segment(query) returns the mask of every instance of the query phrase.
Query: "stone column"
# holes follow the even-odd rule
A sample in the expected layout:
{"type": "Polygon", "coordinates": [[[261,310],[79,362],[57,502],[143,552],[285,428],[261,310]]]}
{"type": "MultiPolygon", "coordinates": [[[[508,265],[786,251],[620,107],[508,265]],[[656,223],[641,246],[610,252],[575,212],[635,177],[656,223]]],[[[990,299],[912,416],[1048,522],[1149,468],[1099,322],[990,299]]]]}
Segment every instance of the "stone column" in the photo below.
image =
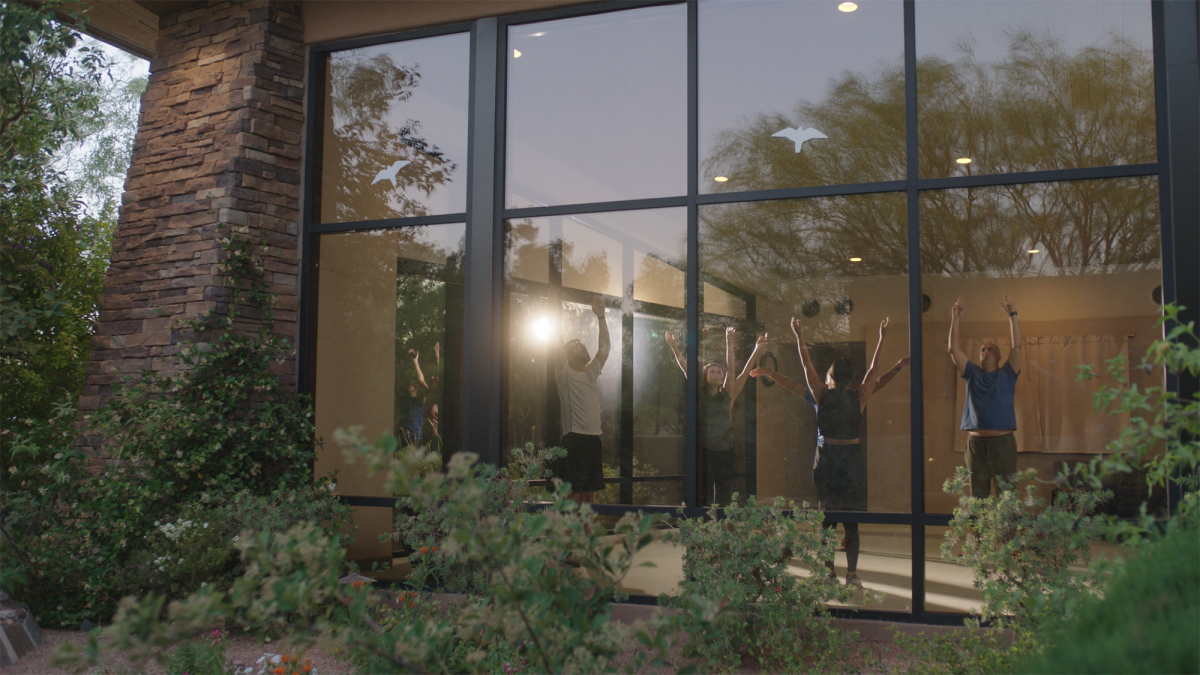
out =
{"type": "MultiPolygon", "coordinates": [[[[97,409],[112,394],[114,384],[148,371],[177,372],[179,344],[187,338],[179,320],[197,318],[211,309],[223,309],[229,296],[219,277],[219,239],[240,226],[269,248],[263,260],[271,292],[278,294],[275,331],[294,340],[298,302],[299,191],[303,109],[304,54],[299,2],[255,0],[240,2],[215,2],[163,16],[123,199],[80,406],[81,413],[97,409]]],[[[295,383],[295,359],[279,375],[295,383]]],[[[96,447],[101,439],[91,438],[87,443],[96,447]]]]}

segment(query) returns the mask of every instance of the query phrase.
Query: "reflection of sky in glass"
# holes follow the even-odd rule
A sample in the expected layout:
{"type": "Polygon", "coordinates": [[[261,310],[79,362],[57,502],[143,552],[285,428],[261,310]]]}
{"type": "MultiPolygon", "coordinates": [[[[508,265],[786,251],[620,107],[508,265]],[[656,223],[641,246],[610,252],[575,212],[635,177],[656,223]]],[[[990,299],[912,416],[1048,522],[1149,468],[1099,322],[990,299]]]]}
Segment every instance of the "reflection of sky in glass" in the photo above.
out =
{"type": "MultiPolygon", "coordinates": [[[[459,166],[444,184],[434,186],[429,195],[413,184],[404,185],[405,170],[401,169],[398,176],[402,188],[398,193],[425,206],[425,214],[459,213],[466,209],[466,177],[469,82],[469,34],[463,33],[386,44],[330,54],[330,73],[339,63],[350,67],[385,54],[396,67],[413,69],[420,74],[417,86],[411,89],[411,96],[402,102],[393,102],[381,121],[394,133],[413,120],[419,122],[419,129],[413,135],[441,151],[446,159],[459,166]]],[[[419,214],[401,212],[399,201],[394,194],[390,196],[391,213],[369,214],[373,217],[390,217],[419,214]]],[[[343,128],[348,121],[344,116],[335,113],[331,125],[334,131],[343,128]]],[[[326,174],[325,181],[344,179],[326,174]]],[[[381,157],[378,170],[388,165],[381,157]]],[[[331,205],[325,204],[322,210],[329,214],[331,205]]],[[[325,216],[327,223],[335,219],[325,216]]]]}
{"type": "Polygon", "coordinates": [[[1113,34],[1145,50],[1151,49],[1150,3],[1144,1],[1090,0],[1086,3],[1075,0],[1006,0],[1002,2],[965,2],[958,0],[919,0],[916,4],[917,58],[934,55],[954,61],[960,54],[959,45],[966,41],[972,41],[977,60],[990,63],[1002,60],[1008,51],[1009,36],[1014,30],[1029,29],[1062,39],[1067,52],[1074,52],[1089,46],[1103,46],[1113,34]]]}
{"type": "Polygon", "coordinates": [[[512,27],[509,31],[507,123],[507,206],[517,207],[594,202],[683,195],[686,189],[686,6],[677,5],[626,11],[512,27]]]}
{"type": "MultiPolygon", "coordinates": [[[[742,128],[757,115],[790,115],[799,102],[819,103],[826,97],[833,82],[849,71],[877,78],[884,69],[903,68],[903,20],[901,2],[860,2],[857,12],[838,12],[837,2],[781,2],[769,0],[713,0],[699,4],[699,138],[701,164],[713,155],[715,133],[742,128]]],[[[714,190],[713,176],[699,176],[700,191],[706,192],[714,190]]],[[[772,141],[787,146],[791,141],[781,138],[772,141]]]]}

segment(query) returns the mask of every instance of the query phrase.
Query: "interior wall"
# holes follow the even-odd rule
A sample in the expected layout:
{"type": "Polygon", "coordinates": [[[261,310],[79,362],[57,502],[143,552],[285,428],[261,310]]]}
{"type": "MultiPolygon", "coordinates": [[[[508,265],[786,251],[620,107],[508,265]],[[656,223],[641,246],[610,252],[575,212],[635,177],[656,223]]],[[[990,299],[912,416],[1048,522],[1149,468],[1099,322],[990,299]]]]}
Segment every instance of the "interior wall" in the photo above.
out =
{"type": "MultiPolygon", "coordinates": [[[[360,427],[365,438],[372,440],[394,429],[396,260],[396,230],[325,236],[321,240],[318,288],[317,349],[315,385],[316,434],[325,444],[315,463],[316,476],[337,472],[337,492],[344,495],[367,496],[386,496],[381,475],[368,476],[361,463],[347,464],[333,436],[337,428],[360,427]]],[[[359,508],[354,516],[358,529],[348,555],[350,559],[382,557],[390,554],[390,545],[379,543],[377,535],[390,530],[391,509],[359,508]]]]}

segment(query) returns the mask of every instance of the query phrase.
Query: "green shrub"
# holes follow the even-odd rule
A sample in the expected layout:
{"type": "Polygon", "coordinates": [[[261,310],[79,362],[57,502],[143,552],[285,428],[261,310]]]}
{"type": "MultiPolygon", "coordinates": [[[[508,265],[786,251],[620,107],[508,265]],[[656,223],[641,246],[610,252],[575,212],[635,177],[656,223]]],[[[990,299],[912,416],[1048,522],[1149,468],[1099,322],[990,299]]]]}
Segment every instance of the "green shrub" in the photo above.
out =
{"type": "MultiPolygon", "coordinates": [[[[1018,489],[1002,489],[997,496],[978,498],[970,496],[967,486],[969,475],[965,467],[959,467],[954,477],[946,481],[944,490],[961,495],[941,548],[943,559],[970,567],[983,597],[981,616],[1017,630],[1035,631],[1047,619],[1057,620],[1073,614],[1081,601],[1096,592],[1103,577],[1101,567],[1081,573],[1072,568],[1088,567],[1092,559],[1091,548],[1095,540],[1102,538],[1104,522],[1091,514],[1104,495],[1087,490],[1060,492],[1050,506],[1035,496],[1035,486],[1027,484],[1023,493],[1018,489]]],[[[1037,472],[1031,472],[1022,479],[1032,478],[1037,472]]]]}
{"type": "MultiPolygon", "coordinates": [[[[548,474],[546,467],[551,460],[566,455],[562,448],[536,448],[529,443],[524,449],[514,447],[504,468],[477,462],[458,478],[459,483],[467,481],[482,488],[482,493],[477,497],[478,509],[473,518],[465,519],[454,510],[433,507],[420,501],[420,495],[406,495],[398,497],[395,537],[411,552],[409,558],[412,568],[410,578],[416,585],[436,584],[451,593],[485,593],[491,582],[490,573],[480,561],[466,560],[447,551],[446,542],[452,531],[474,531],[484,527],[509,527],[526,509],[526,500],[547,497],[544,490],[529,488],[530,481],[542,479],[548,474]]],[[[440,463],[435,452],[430,452],[425,463],[414,467],[409,479],[418,480],[440,472],[440,463]]],[[[452,486],[442,485],[438,489],[451,490],[452,486]]]]}
{"type": "Polygon", "coordinates": [[[1103,598],[1095,598],[1081,606],[1076,621],[1064,622],[1050,638],[1042,658],[1017,668],[1026,672],[1051,673],[1200,673],[1200,578],[1200,530],[1189,528],[1175,530],[1126,566],[1108,585],[1103,598]]]}
{"type": "Polygon", "coordinates": [[[825,515],[821,511],[798,507],[777,497],[771,506],[757,504],[753,496],[740,505],[735,494],[731,504],[720,513],[714,508],[706,518],[679,520],[679,529],[665,538],[684,547],[683,574],[676,595],[660,596],[660,603],[671,608],[686,605],[695,595],[724,608],[714,628],[708,632],[703,616],[684,622],[693,639],[685,646],[688,654],[698,656],[711,668],[737,667],[746,656],[754,658],[762,667],[789,671],[826,668],[843,657],[851,636],[836,630],[828,619],[828,600],[848,601],[857,590],[841,584],[825,570],[834,559],[836,536],[821,526],[825,515]],[[798,576],[788,566],[798,562],[813,571],[807,576],[798,576]]]}
{"type": "Polygon", "coordinates": [[[170,377],[153,373],[115,393],[108,405],[90,418],[93,428],[110,441],[111,462],[97,473],[88,469],[94,458],[74,444],[73,411],[64,406],[43,432],[15,437],[11,452],[18,459],[3,476],[6,533],[17,556],[3,580],[13,585],[26,584],[21,592],[45,626],[74,626],[86,618],[99,624],[108,620],[121,596],[154,591],[180,598],[204,583],[217,582],[239,571],[228,542],[244,528],[286,530],[288,525],[312,518],[340,528],[339,512],[325,486],[313,487],[314,434],[310,404],[280,382],[270,369],[290,355],[290,345],[273,334],[273,295],[267,292],[261,264],[245,233],[237,230],[223,244],[222,272],[230,292],[228,305],[184,326],[194,339],[180,351],[184,369],[170,377]],[[183,542],[167,538],[162,529],[186,521],[210,523],[210,529],[188,530],[183,542]],[[219,522],[222,532],[210,531],[219,522]]]}
{"type": "Polygon", "coordinates": [[[217,628],[208,633],[196,636],[192,639],[181,644],[172,652],[164,668],[167,675],[227,675],[225,641],[228,633],[217,628]]]}
{"type": "MultiPolygon", "coordinates": [[[[366,461],[370,469],[387,471],[385,486],[395,494],[408,498],[415,515],[427,510],[446,512],[446,536],[436,544],[450,564],[476,564],[487,579],[482,593],[460,602],[412,589],[392,598],[394,605],[382,606],[386,594],[369,592],[364,583],[338,584],[338,575],[345,553],[326,535],[311,525],[298,526],[286,533],[262,534],[237,542],[245,562],[245,574],[224,594],[206,586],[182,602],[171,603],[164,620],[162,596],[125,600],[112,625],[92,637],[82,655],[66,647],[60,659],[100,664],[106,649],[129,651],[137,663],[147,658],[164,659],[163,650],[219,621],[270,632],[288,628],[294,641],[311,642],[320,637],[352,655],[361,670],[368,672],[601,672],[610,668],[613,657],[634,639],[646,650],[628,666],[633,670],[664,661],[684,616],[693,625],[705,626],[716,610],[702,601],[687,603],[684,614],[658,617],[632,629],[609,621],[611,604],[638,551],[651,542],[657,517],[626,514],[609,534],[587,506],[572,502],[560,482],[541,512],[518,511],[510,520],[484,510],[495,492],[495,476],[476,468],[474,455],[457,454],[444,473],[420,470],[432,457],[412,447],[398,452],[398,441],[389,434],[372,446],[349,434],[350,453],[366,461]],[[568,557],[578,561],[579,569],[563,564],[568,557]]],[[[534,474],[543,458],[534,456],[527,465],[534,474]]]]}

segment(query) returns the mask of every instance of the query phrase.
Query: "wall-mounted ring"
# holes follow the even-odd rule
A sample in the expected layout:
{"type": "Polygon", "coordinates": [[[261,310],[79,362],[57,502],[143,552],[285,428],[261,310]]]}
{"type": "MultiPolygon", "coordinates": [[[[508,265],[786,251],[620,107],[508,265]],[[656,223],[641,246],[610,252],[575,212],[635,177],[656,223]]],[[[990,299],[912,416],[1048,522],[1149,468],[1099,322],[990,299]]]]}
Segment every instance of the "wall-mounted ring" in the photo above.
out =
{"type": "MultiPolygon", "coordinates": [[[[767,359],[770,359],[771,363],[770,370],[777,372],[778,370],[778,363],[775,355],[771,352],[765,352],[760,358],[759,363],[759,367],[767,367],[766,364],[767,359]]],[[[770,387],[776,384],[774,380],[768,377],[758,379],[764,387],[770,387]]]]}

